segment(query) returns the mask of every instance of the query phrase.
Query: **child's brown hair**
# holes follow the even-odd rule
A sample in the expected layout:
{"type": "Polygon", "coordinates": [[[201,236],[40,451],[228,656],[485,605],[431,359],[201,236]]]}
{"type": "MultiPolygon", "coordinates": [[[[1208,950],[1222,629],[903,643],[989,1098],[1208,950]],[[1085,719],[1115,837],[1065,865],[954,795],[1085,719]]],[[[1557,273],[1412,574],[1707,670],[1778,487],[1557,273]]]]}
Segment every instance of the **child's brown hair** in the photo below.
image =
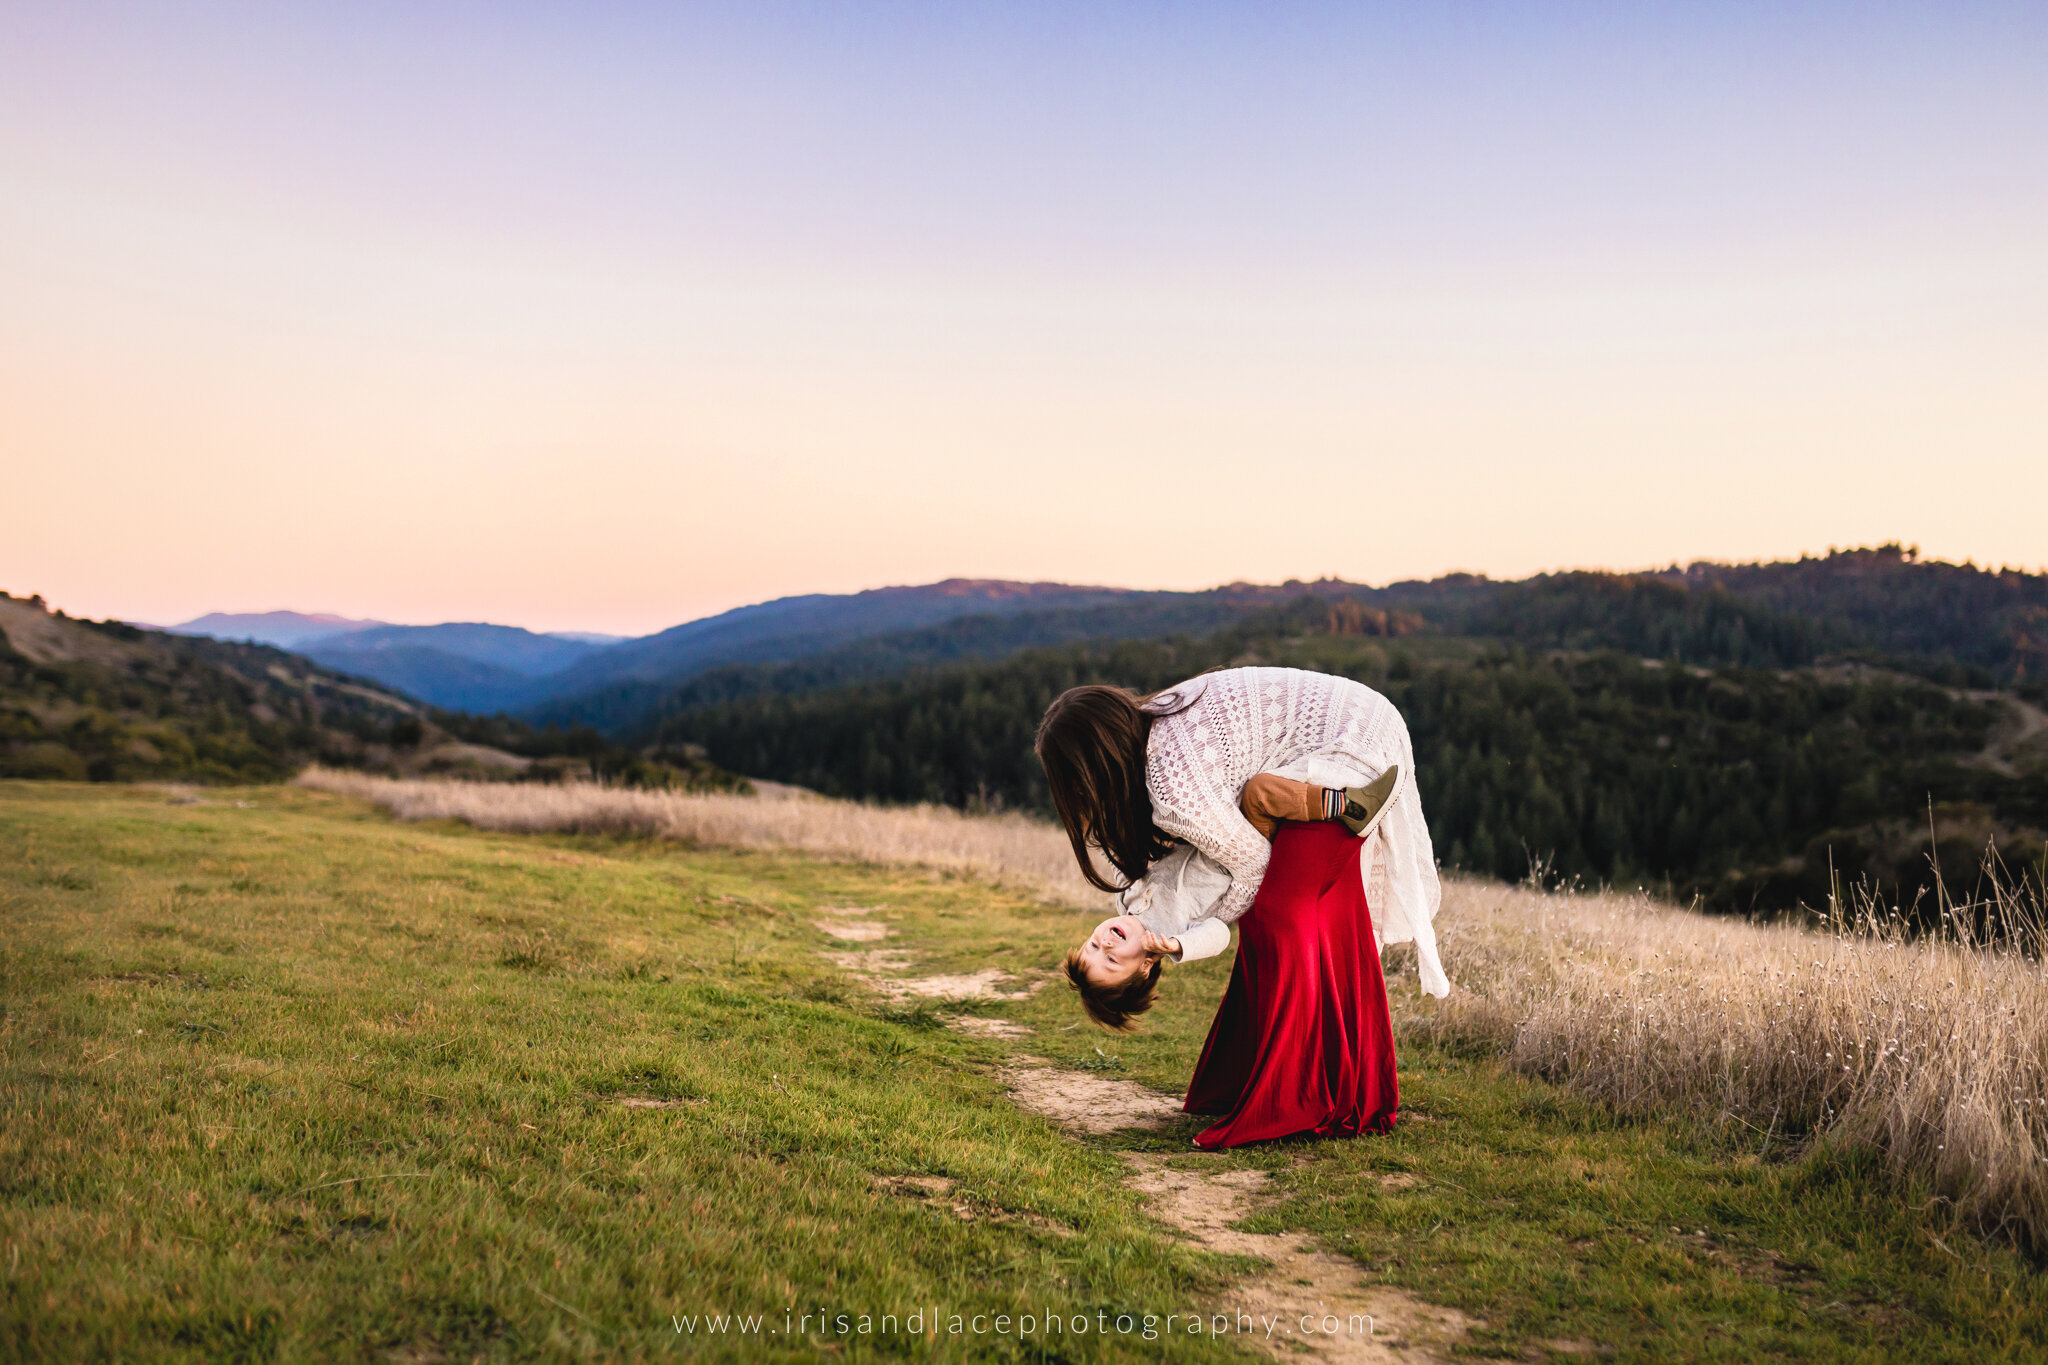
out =
{"type": "Polygon", "coordinates": [[[1112,986],[1104,987],[1091,980],[1085,972],[1080,948],[1074,948],[1066,954],[1065,965],[1068,978],[1079,994],[1084,1009],[1092,1020],[1107,1029],[1118,1032],[1134,1032],[1132,1018],[1150,1009],[1156,998],[1163,960],[1155,958],[1147,968],[1112,986]]]}

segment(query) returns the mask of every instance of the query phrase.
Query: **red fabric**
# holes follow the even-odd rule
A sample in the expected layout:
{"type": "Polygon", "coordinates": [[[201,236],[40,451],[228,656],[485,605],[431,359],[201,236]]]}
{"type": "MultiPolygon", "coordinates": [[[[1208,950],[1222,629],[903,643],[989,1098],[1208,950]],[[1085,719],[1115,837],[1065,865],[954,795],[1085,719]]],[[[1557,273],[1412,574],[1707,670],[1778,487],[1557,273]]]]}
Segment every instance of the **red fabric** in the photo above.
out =
{"type": "Polygon", "coordinates": [[[1212,1149],[1302,1134],[1344,1136],[1392,1129],[1398,1109],[1396,1064],[1386,992],[1358,867],[1362,843],[1339,822],[1282,823],[1276,831],[1270,863],[1251,909],[1239,920],[1239,944],[1234,971],[1187,1093],[1185,1112],[1224,1115],[1195,1139],[1197,1146],[1212,1149]]]}

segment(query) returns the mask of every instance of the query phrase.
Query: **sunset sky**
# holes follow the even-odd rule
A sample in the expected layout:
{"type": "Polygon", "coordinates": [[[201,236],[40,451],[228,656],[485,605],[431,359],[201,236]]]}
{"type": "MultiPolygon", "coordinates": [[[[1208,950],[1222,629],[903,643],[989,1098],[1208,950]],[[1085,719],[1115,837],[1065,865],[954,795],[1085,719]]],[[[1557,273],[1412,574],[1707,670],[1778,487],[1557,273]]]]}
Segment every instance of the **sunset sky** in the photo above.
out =
{"type": "Polygon", "coordinates": [[[0,587],[87,614],[167,623],[208,611],[296,608],[411,622],[474,620],[637,634],[753,600],[966,575],[1180,588],[1334,574],[1357,580],[1783,556],[1893,538],[1978,563],[2048,564],[2048,4],[1945,5],[437,4],[104,6],[0,3],[0,587]]]}

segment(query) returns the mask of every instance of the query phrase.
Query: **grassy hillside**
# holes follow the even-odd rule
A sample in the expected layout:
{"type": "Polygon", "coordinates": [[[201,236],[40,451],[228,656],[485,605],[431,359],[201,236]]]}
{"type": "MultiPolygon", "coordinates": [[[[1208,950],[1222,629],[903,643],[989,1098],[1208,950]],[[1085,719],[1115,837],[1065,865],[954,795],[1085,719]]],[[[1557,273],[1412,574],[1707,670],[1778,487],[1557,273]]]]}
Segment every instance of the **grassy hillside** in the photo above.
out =
{"type": "Polygon", "coordinates": [[[395,729],[418,725],[419,704],[369,684],[339,676],[275,648],[148,632],[122,623],[75,620],[46,610],[41,600],[0,596],[0,776],[107,780],[168,779],[211,782],[281,780],[312,760],[349,765],[390,746],[395,729]]]}
{"type": "Polygon", "coordinates": [[[823,927],[858,917],[922,973],[1000,968],[1028,989],[1086,918],[1020,893],[884,867],[596,838],[520,837],[393,823],[353,803],[295,789],[238,789],[196,806],[135,788],[0,783],[0,918],[8,1028],[0,1047],[0,1337],[10,1360],[372,1360],[933,1358],[1130,1361],[1261,1359],[1243,1339],[1118,1333],[1115,1320],[1237,1310],[1256,1265],[1174,1236],[1133,1185],[1128,1157],[1266,1194],[1250,1225],[1309,1237],[1370,1285],[1461,1309],[1472,1321],[1457,1350],[1483,1358],[1678,1361],[2022,1361],[2048,1348],[2048,1284],[2025,1258],[1959,1230],[1932,1191],[1821,1146],[1793,1153],[1781,1133],[1609,1113],[1467,1048],[1430,1044],[1425,1002],[1398,979],[1404,1121],[1390,1137],[1190,1155],[1193,1122],[1077,1137],[1015,1106],[1004,1087],[1029,1052],[1050,1075],[1178,1088],[1229,972],[1227,960],[1177,971],[1149,1035],[1098,1045],[1059,991],[949,1005],[898,1003],[828,957],[846,947],[823,927]],[[1111,1330],[1052,1342],[991,1320],[1027,1309],[1108,1321],[1111,1330]],[[985,1319],[981,1335],[908,1338],[900,1324],[916,1304],[985,1319]],[[859,1315],[898,1314],[895,1334],[858,1335],[859,1315]]]}
{"type": "Polygon", "coordinates": [[[144,630],[118,622],[83,622],[48,610],[40,601],[0,596],[0,776],[106,781],[157,780],[210,783],[286,780],[312,762],[379,772],[547,781],[590,777],[625,786],[676,790],[745,790],[745,780],[710,763],[700,749],[684,744],[629,748],[610,743],[592,729],[540,730],[508,718],[480,718],[439,710],[369,681],[340,675],[275,648],[144,630]]]}

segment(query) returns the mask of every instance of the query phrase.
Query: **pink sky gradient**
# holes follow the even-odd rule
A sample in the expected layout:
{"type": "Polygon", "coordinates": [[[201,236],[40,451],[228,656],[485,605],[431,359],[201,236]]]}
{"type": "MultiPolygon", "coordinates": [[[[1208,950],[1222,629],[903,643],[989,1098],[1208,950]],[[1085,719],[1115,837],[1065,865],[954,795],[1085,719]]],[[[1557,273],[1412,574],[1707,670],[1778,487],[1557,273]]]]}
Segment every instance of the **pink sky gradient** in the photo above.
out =
{"type": "Polygon", "coordinates": [[[1358,580],[1784,556],[1898,538],[1940,557],[2040,567],[2048,551],[2048,23],[2037,8],[1714,7],[1713,17],[1603,7],[1471,8],[1454,21],[1305,6],[1266,10],[1053,5],[1005,12],[909,7],[669,11],[601,5],[569,17],[427,6],[278,11],[65,7],[0,16],[0,586],[88,614],[171,623],[211,610],[302,609],[417,623],[452,619],[634,633],[786,593],[980,576],[1182,588],[1332,574],[1358,580]]]}

